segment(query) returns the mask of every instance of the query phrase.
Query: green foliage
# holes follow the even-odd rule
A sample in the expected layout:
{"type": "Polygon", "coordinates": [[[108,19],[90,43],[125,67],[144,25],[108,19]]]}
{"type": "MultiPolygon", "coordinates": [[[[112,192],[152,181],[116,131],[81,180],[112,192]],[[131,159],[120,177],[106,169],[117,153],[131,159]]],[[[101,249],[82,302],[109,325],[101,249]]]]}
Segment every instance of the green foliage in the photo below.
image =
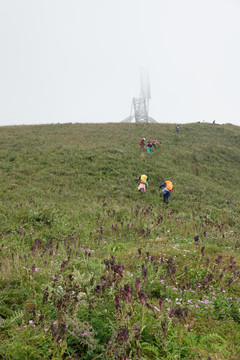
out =
{"type": "Polygon", "coordinates": [[[240,339],[240,299],[239,294],[240,252],[240,166],[239,127],[230,125],[196,124],[181,125],[181,133],[176,134],[174,124],[65,124],[0,128],[0,203],[1,207],[0,230],[0,358],[9,360],[36,359],[157,359],[238,359],[240,339]],[[163,143],[149,154],[139,149],[139,141],[143,136],[148,139],[156,138],[163,143]],[[169,178],[174,186],[168,205],[164,204],[158,185],[169,178]],[[149,187],[145,193],[138,193],[136,177],[144,172],[149,173],[149,187]]]}

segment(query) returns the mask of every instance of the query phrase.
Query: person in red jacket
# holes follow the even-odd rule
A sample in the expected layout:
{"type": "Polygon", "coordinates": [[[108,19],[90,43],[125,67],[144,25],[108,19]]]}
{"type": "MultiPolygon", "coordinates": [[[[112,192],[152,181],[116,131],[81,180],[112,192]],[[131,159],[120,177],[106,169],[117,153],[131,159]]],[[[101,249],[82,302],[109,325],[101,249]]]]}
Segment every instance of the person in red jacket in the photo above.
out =
{"type": "Polygon", "coordinates": [[[142,138],[139,143],[141,149],[143,149],[145,145],[145,140],[147,139],[143,138],[142,138]]]}
{"type": "Polygon", "coordinates": [[[163,181],[165,182],[159,186],[159,189],[163,187],[165,188],[162,190],[163,198],[163,202],[168,203],[169,201],[169,200],[173,186],[172,182],[168,180],[165,180],[167,181],[163,181]]]}

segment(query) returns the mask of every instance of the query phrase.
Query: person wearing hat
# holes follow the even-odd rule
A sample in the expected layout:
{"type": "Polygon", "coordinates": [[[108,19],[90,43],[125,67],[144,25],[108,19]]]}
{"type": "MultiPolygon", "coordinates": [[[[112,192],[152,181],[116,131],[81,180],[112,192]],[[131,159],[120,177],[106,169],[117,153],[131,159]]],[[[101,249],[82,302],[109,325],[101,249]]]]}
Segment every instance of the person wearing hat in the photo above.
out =
{"type": "Polygon", "coordinates": [[[173,185],[171,181],[167,180],[163,182],[164,183],[159,186],[159,189],[163,187],[165,188],[162,190],[163,198],[163,202],[167,203],[168,204],[172,189],[173,189],[173,185]]]}
{"type": "Polygon", "coordinates": [[[139,143],[141,149],[143,149],[145,145],[145,140],[147,139],[143,138],[142,138],[139,143]]]}

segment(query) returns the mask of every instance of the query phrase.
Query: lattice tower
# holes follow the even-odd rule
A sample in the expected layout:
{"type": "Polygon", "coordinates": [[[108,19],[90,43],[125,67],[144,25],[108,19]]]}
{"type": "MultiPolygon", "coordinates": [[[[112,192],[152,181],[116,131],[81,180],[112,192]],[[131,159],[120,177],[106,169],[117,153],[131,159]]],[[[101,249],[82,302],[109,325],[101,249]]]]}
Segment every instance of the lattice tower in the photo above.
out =
{"type": "Polygon", "coordinates": [[[138,97],[134,97],[132,101],[131,111],[130,115],[131,116],[126,119],[122,121],[124,122],[156,122],[153,118],[149,117],[149,99],[151,99],[150,84],[149,79],[148,72],[146,68],[142,68],[141,70],[140,85],[141,83],[140,96],[138,97]]]}

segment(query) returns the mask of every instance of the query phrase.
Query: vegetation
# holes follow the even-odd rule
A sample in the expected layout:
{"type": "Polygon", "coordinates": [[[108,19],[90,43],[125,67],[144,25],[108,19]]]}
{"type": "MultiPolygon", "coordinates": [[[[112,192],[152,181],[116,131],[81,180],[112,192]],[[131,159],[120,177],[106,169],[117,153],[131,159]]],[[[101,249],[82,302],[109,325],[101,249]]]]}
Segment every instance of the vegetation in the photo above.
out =
{"type": "Polygon", "coordinates": [[[240,240],[240,128],[232,125],[195,124],[181,125],[179,134],[175,130],[175,125],[163,124],[122,124],[68,124],[4,127],[0,127],[0,201],[1,205],[0,224],[0,360],[77,359],[188,359],[239,359],[240,347],[240,240]],[[161,140],[162,144],[149,154],[139,149],[139,141],[142,137],[161,140]],[[174,187],[168,205],[164,204],[158,186],[165,180],[172,180],[174,187]],[[136,177],[144,172],[149,173],[149,187],[145,193],[138,193],[136,177]]]}

